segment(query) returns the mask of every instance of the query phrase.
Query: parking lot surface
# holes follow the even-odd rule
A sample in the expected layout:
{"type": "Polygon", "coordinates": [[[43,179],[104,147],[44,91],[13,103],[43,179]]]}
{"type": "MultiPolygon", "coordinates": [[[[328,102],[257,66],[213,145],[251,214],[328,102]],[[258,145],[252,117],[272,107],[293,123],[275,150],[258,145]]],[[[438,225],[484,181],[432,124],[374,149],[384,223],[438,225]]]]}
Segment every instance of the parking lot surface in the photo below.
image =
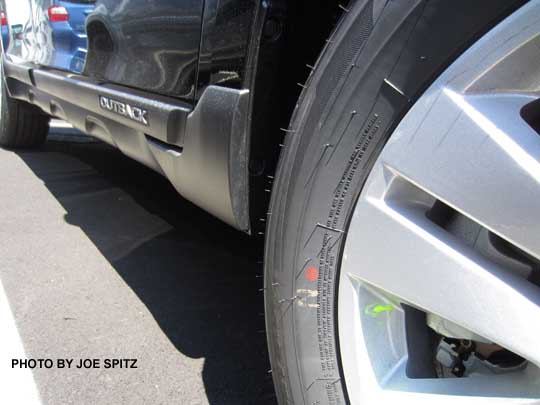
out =
{"type": "MultiPolygon", "coordinates": [[[[261,268],[262,244],[228,227],[178,196],[165,179],[106,145],[75,133],[68,128],[58,128],[41,151],[12,151],[0,149],[0,278],[6,300],[0,299],[1,328],[7,327],[11,312],[18,338],[3,339],[2,360],[22,357],[20,342],[26,358],[79,359],[104,359],[137,359],[137,368],[34,369],[31,374],[41,403],[50,404],[207,404],[272,404],[273,399],[264,332],[261,268]]],[[[28,375],[28,370],[13,368],[3,360],[2,382],[14,386],[28,375]]],[[[27,381],[13,395],[27,395],[33,389],[27,381]]]]}

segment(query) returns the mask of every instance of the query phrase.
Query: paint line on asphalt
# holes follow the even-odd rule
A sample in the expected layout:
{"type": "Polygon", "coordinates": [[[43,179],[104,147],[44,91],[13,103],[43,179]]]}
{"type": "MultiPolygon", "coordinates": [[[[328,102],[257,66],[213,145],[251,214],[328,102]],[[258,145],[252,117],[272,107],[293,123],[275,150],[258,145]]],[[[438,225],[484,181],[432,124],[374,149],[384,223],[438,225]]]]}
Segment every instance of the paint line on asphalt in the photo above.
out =
{"type": "Polygon", "coordinates": [[[0,281],[0,328],[2,331],[0,350],[0,381],[2,381],[2,385],[0,389],[0,404],[25,404],[32,405],[41,403],[36,385],[31,370],[27,369],[11,368],[12,363],[12,359],[26,359],[23,344],[19,335],[1,280],[0,281]]]}

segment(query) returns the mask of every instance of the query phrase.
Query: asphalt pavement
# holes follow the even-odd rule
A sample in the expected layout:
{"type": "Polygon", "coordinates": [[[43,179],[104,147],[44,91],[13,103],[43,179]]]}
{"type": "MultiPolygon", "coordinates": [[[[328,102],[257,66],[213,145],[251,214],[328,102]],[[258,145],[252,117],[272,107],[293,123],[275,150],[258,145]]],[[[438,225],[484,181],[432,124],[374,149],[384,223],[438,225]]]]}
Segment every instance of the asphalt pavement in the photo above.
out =
{"type": "Polygon", "coordinates": [[[177,195],[167,180],[105,144],[82,135],[60,124],[40,151],[13,151],[0,149],[0,329],[2,333],[0,353],[0,403],[30,403],[28,397],[45,404],[274,404],[264,331],[261,267],[262,243],[230,228],[177,195]],[[15,359],[52,359],[53,368],[12,368],[15,359]],[[137,365],[122,361],[113,368],[104,367],[115,359],[134,359],[137,365]],[[73,359],[72,368],[58,368],[58,359],[73,359]],[[82,358],[90,368],[75,367],[82,358]]]}

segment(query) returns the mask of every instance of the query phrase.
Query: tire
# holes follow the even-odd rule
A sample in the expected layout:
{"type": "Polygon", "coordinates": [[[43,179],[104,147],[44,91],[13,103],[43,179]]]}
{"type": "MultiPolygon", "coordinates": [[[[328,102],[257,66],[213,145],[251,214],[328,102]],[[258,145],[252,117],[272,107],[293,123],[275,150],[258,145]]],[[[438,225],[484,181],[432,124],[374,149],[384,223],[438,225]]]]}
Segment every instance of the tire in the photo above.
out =
{"type": "Polygon", "coordinates": [[[50,118],[37,107],[27,103],[11,98],[8,93],[2,69],[2,77],[0,80],[1,91],[0,112],[0,145],[9,148],[36,148],[42,145],[46,139],[49,127],[49,122],[50,118]]]}
{"type": "Polygon", "coordinates": [[[265,298],[267,333],[273,378],[280,404],[339,404],[348,402],[347,391],[340,368],[337,322],[337,293],[342,249],[353,209],[371,166],[395,128],[414,102],[442,71],[476,40],[524,2],[503,0],[411,1],[359,0],[349,6],[318,60],[299,101],[291,122],[278,167],[270,205],[265,252],[265,298]]]}

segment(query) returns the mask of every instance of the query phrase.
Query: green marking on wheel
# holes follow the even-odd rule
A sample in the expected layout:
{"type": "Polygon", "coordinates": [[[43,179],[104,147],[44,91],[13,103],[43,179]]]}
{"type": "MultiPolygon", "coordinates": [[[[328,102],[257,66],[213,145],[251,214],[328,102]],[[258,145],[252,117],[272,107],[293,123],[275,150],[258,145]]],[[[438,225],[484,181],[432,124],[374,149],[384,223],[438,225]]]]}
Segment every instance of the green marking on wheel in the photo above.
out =
{"type": "Polygon", "coordinates": [[[394,310],[394,306],[391,304],[384,305],[380,304],[371,304],[367,306],[366,306],[364,310],[364,313],[369,316],[373,318],[377,318],[381,313],[385,313],[390,312],[394,310]]]}

